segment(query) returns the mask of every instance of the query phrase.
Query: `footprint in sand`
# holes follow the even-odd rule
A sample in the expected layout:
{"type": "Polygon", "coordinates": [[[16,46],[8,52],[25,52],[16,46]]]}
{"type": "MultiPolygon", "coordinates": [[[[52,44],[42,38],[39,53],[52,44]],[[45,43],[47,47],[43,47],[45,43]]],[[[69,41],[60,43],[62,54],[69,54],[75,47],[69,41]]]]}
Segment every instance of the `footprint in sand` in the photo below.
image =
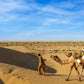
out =
{"type": "Polygon", "coordinates": [[[19,74],[15,73],[12,75],[18,77],[16,78],[21,78],[21,76],[19,74]]]}
{"type": "Polygon", "coordinates": [[[13,69],[10,69],[8,72],[8,74],[12,73],[13,71],[13,69]]]}

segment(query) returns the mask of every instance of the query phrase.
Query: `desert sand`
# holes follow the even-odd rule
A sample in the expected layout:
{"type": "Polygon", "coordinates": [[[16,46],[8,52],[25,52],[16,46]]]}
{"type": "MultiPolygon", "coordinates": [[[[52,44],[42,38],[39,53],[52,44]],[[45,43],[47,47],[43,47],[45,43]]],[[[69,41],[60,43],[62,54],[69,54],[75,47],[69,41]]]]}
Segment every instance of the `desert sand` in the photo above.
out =
{"type": "MultiPolygon", "coordinates": [[[[67,77],[69,73],[70,68],[70,64],[65,65],[61,65],[50,58],[50,55],[58,55],[61,59],[65,60],[63,59],[69,59],[65,56],[65,52],[56,52],[58,53],[50,52],[38,51],[30,49],[26,48],[28,47],[22,46],[11,46],[7,47],[0,47],[0,84],[84,84],[84,76],[82,77],[82,81],[80,82],[78,81],[78,77],[76,72],[74,68],[73,70],[70,78],[70,81],[65,81],[65,80],[67,77]],[[43,75],[39,75],[38,72],[37,68],[38,66],[38,56],[37,58],[38,53],[40,53],[44,59],[47,66],[48,67],[46,71],[44,77],[43,75]]],[[[79,71],[81,71],[81,67],[79,67],[79,71]]],[[[84,72],[83,73],[84,75],[84,72]]]]}

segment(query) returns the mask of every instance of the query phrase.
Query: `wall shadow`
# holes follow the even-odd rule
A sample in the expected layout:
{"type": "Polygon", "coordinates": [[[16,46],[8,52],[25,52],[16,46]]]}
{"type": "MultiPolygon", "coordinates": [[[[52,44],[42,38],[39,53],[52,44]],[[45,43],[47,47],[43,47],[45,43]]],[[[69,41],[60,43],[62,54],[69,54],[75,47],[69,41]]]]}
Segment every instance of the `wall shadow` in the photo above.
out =
{"type": "MultiPolygon", "coordinates": [[[[37,70],[38,66],[38,61],[39,61],[37,56],[34,55],[30,53],[24,53],[14,50],[6,48],[4,48],[0,47],[0,62],[13,65],[22,67],[27,68],[32,70],[36,70],[37,72],[38,68],[37,70]]],[[[56,70],[48,66],[46,67],[48,67],[46,71],[46,72],[51,73],[56,73],[56,70]]]]}
{"type": "Polygon", "coordinates": [[[5,84],[1,79],[0,80],[0,84],[5,84]]]}

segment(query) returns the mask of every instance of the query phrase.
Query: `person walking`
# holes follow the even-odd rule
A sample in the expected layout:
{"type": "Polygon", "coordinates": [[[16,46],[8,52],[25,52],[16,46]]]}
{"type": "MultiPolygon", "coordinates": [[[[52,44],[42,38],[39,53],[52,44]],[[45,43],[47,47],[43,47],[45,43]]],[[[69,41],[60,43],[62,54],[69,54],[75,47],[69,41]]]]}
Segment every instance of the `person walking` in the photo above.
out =
{"type": "Polygon", "coordinates": [[[38,71],[40,75],[44,75],[45,73],[45,69],[47,69],[47,67],[44,61],[42,56],[40,55],[42,54],[38,54],[38,55],[39,60],[38,71]]]}

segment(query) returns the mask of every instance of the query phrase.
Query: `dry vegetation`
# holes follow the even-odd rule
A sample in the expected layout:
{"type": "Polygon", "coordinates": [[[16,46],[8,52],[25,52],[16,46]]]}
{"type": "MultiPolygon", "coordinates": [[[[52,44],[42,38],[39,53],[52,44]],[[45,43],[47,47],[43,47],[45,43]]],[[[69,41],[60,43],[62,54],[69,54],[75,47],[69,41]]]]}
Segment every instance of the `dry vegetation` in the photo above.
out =
{"type": "Polygon", "coordinates": [[[45,51],[56,51],[54,52],[61,51],[69,51],[80,50],[84,48],[84,42],[63,42],[59,41],[61,42],[0,42],[0,47],[7,46],[25,46],[30,49],[35,50],[37,50],[42,51],[40,50],[45,51]]]}

